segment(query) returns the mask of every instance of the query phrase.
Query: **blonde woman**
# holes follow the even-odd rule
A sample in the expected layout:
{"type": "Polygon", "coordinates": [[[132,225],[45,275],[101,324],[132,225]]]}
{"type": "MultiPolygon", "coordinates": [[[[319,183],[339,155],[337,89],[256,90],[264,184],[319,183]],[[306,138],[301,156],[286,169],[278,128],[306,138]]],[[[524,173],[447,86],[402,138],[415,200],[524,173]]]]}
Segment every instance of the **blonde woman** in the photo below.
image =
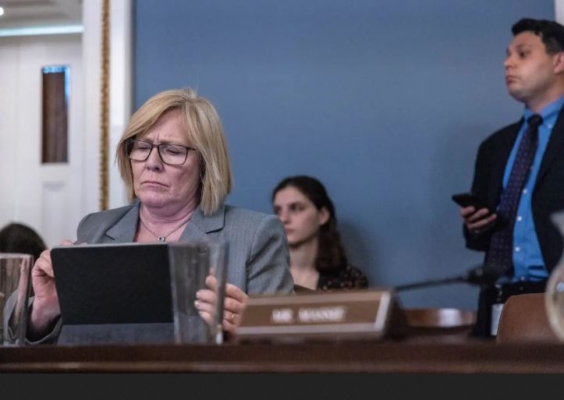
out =
{"type": "MultiPolygon", "coordinates": [[[[250,294],[282,294],[293,293],[293,282],[289,270],[289,257],[284,230],[279,220],[274,216],[234,207],[224,204],[232,186],[232,173],[225,139],[220,119],[213,105],[190,89],[164,91],[151,98],[132,116],[118,145],[117,160],[123,180],[127,188],[131,204],[124,207],[90,214],[84,217],[78,226],[76,243],[170,242],[220,238],[229,242],[228,270],[224,319],[224,328],[229,332],[235,332],[250,294]]],[[[57,327],[60,314],[49,249],[42,254],[33,269],[32,279],[35,296],[31,310],[28,339],[43,342],[57,336],[57,327]]],[[[213,298],[212,290],[203,290],[198,293],[195,305],[203,319],[210,322],[213,298]]]]}

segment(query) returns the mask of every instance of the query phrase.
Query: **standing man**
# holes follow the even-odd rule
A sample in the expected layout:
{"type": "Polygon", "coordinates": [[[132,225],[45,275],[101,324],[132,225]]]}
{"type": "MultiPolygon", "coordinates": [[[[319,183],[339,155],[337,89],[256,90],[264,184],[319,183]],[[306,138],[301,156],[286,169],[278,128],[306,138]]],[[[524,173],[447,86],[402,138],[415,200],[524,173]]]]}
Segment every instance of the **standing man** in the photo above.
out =
{"type": "Polygon", "coordinates": [[[503,305],[509,296],[524,293],[544,292],[548,276],[555,267],[563,253],[563,237],[549,218],[553,213],[564,210],[564,90],[564,26],[552,21],[525,18],[512,25],[513,38],[508,47],[504,64],[506,84],[510,95],[525,106],[520,120],[495,132],[480,144],[475,166],[472,192],[488,204],[488,208],[463,207],[459,210],[464,222],[464,236],[468,248],[485,252],[485,270],[498,277],[493,284],[483,286],[480,293],[477,321],[474,334],[481,337],[491,337],[497,334],[497,324],[503,305]]]}

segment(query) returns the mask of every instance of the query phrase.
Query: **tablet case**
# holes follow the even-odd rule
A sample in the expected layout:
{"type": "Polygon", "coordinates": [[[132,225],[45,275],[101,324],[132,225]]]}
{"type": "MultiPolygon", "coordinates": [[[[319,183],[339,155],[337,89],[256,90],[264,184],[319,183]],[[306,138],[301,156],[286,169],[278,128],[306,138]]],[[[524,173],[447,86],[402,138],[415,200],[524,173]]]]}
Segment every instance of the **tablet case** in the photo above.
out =
{"type": "Polygon", "coordinates": [[[57,344],[69,345],[76,344],[142,344],[171,343],[175,341],[174,326],[174,311],[172,292],[171,269],[185,274],[183,284],[189,286],[182,295],[193,298],[182,299],[183,319],[189,321],[186,328],[191,330],[193,342],[206,342],[206,325],[193,305],[196,291],[203,287],[208,266],[201,263],[201,245],[188,243],[156,243],[146,244],[131,243],[127,244],[104,244],[63,246],[55,247],[50,251],[61,312],[62,326],[57,344]]]}

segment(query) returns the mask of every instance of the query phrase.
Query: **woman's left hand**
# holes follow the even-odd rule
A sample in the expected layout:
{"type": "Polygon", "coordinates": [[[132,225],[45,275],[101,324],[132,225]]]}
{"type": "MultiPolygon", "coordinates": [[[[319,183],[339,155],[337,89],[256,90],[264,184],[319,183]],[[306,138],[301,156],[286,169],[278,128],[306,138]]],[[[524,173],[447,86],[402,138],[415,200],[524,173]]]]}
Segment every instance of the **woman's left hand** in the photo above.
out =
{"type": "MultiPolygon", "coordinates": [[[[223,318],[223,329],[231,334],[235,334],[237,328],[241,322],[242,316],[248,301],[248,295],[235,285],[230,284],[226,284],[223,318]]],[[[196,294],[195,306],[198,310],[201,316],[208,324],[212,324],[216,298],[217,280],[213,275],[209,275],[205,282],[208,289],[199,290],[196,294]]]]}

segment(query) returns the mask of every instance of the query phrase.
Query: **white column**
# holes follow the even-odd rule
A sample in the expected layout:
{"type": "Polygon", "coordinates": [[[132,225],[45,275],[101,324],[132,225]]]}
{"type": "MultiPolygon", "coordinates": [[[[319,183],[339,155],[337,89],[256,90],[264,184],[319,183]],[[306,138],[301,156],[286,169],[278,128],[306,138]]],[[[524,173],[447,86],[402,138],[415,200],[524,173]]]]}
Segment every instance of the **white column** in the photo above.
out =
{"type": "MultiPolygon", "coordinates": [[[[131,113],[132,91],[131,87],[132,39],[132,0],[110,0],[110,46],[109,131],[109,139],[108,170],[109,174],[108,203],[110,208],[121,206],[127,204],[126,192],[115,162],[115,154],[116,146],[131,113]]],[[[99,210],[100,196],[100,154],[101,78],[102,12],[102,0],[90,0],[83,2],[83,59],[85,84],[84,147],[84,164],[83,177],[85,182],[83,196],[83,214],[99,210]]]]}
{"type": "Polygon", "coordinates": [[[110,209],[128,204],[126,190],[122,180],[115,160],[116,148],[131,114],[132,98],[132,0],[113,0],[110,7],[110,95],[109,130],[110,134],[109,143],[109,200],[108,204],[110,209]]]}
{"type": "Polygon", "coordinates": [[[99,210],[100,169],[99,167],[100,135],[101,61],[101,23],[102,1],[98,0],[83,1],[83,24],[84,30],[82,36],[83,54],[84,98],[84,125],[83,169],[82,173],[84,182],[82,206],[84,214],[99,210]]]}

